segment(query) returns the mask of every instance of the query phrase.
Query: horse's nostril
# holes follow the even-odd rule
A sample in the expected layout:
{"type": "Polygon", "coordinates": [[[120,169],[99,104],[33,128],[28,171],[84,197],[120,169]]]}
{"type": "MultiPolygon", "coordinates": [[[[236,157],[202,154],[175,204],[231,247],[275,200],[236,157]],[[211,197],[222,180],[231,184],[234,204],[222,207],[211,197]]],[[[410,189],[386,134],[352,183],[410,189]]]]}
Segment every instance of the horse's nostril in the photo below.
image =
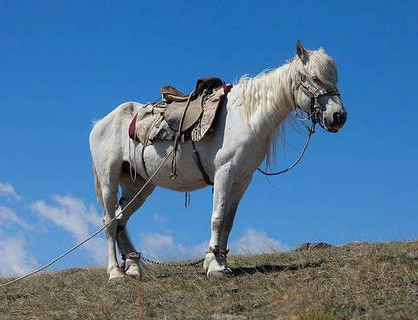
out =
{"type": "Polygon", "coordinates": [[[339,125],[341,118],[341,116],[339,112],[334,112],[333,115],[333,120],[334,124],[339,125]]]}
{"type": "Polygon", "coordinates": [[[347,117],[345,112],[334,112],[333,115],[333,120],[334,124],[338,126],[342,126],[345,122],[347,117]]]}

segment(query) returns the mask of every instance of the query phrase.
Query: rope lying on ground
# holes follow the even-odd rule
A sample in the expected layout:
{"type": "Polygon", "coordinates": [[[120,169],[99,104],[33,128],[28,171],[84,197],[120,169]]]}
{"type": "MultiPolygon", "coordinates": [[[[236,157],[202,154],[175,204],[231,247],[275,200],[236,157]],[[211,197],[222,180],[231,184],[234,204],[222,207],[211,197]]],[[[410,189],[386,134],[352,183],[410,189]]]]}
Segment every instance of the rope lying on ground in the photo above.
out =
{"type": "Polygon", "coordinates": [[[1,288],[5,287],[29,277],[38,273],[46,269],[57,262],[77,249],[90,240],[102,231],[113,222],[122,215],[122,214],[133,201],[139,196],[161,169],[170,156],[173,154],[174,150],[173,148],[164,159],[156,170],[145,183],[142,187],[120,212],[116,215],[99,229],[95,232],[82,241],[77,244],[54,259],[48,263],[37,269],[33,271],[22,276],[7,282],[0,285],[0,289],[1,288]]]}
{"type": "Polygon", "coordinates": [[[194,261],[186,263],[167,262],[163,262],[157,261],[151,259],[145,258],[141,253],[141,260],[147,263],[155,265],[165,266],[184,267],[192,266],[196,267],[203,262],[204,262],[205,258],[204,258],[194,261]]]}

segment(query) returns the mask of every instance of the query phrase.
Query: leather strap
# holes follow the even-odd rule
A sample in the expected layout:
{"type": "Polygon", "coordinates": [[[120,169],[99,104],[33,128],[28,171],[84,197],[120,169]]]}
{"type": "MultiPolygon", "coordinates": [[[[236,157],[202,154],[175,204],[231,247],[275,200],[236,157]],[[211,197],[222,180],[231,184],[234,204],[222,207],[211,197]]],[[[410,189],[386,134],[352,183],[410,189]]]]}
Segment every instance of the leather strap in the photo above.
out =
{"type": "Polygon", "coordinates": [[[125,261],[126,259],[139,260],[141,257],[141,253],[135,252],[131,252],[129,253],[128,253],[124,255],[122,255],[122,260],[125,261]]]}
{"type": "Polygon", "coordinates": [[[192,139],[191,141],[193,148],[193,158],[196,164],[200,171],[205,182],[209,185],[213,185],[213,183],[210,179],[203,166],[201,160],[200,156],[197,149],[196,150],[195,144],[192,139]]]}

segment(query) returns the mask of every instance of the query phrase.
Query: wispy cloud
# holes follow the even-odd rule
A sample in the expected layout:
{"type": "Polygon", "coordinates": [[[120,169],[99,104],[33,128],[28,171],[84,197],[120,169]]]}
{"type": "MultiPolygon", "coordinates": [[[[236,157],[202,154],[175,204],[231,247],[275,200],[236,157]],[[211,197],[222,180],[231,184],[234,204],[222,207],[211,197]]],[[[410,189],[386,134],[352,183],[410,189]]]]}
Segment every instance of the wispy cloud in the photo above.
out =
{"type": "Polygon", "coordinates": [[[202,245],[198,245],[189,247],[179,243],[175,243],[174,238],[172,234],[152,233],[146,233],[141,235],[139,247],[144,253],[146,255],[152,258],[163,259],[179,259],[192,258],[197,256],[201,256],[205,251],[207,249],[205,244],[203,249],[202,245]]]}
{"type": "Polygon", "coordinates": [[[167,218],[157,213],[154,213],[153,216],[152,215],[154,221],[159,224],[163,224],[163,223],[167,222],[167,218]]]}
{"type": "Polygon", "coordinates": [[[13,209],[6,207],[0,205],[0,224],[14,224],[24,229],[30,229],[31,225],[27,223],[17,215],[17,214],[13,209]]]}
{"type": "Polygon", "coordinates": [[[271,253],[281,251],[286,251],[290,249],[278,240],[270,237],[263,231],[259,231],[251,228],[246,230],[242,236],[237,240],[232,243],[231,247],[231,251],[236,254],[250,253],[254,254],[261,253],[271,253]]]}
{"type": "Polygon", "coordinates": [[[2,226],[0,229],[0,276],[11,276],[24,274],[37,265],[35,257],[29,253],[25,247],[26,241],[24,236],[17,236],[15,235],[11,236],[6,234],[6,231],[13,230],[14,234],[20,229],[23,230],[32,229],[32,226],[19,217],[17,213],[13,209],[0,205],[0,225],[2,226]]]}
{"type": "MultiPolygon", "coordinates": [[[[87,207],[81,199],[71,196],[52,195],[52,199],[53,203],[47,203],[42,200],[37,201],[31,205],[31,208],[40,216],[47,219],[66,231],[70,233],[76,242],[84,240],[90,233],[90,229],[95,229],[101,225],[101,217],[96,211],[93,206],[87,207]]],[[[103,264],[106,259],[106,244],[104,239],[96,237],[85,244],[85,248],[90,252],[95,260],[97,264],[103,264]]]]}
{"type": "Polygon", "coordinates": [[[2,196],[8,199],[19,200],[21,199],[21,196],[18,194],[17,193],[14,188],[10,183],[6,182],[1,182],[0,180],[0,196],[2,196]]]}
{"type": "Polygon", "coordinates": [[[5,237],[0,234],[0,275],[5,276],[9,276],[20,275],[29,272],[38,264],[34,256],[27,252],[25,245],[25,239],[22,237],[5,237]]]}
{"type": "MultiPolygon", "coordinates": [[[[144,254],[152,258],[163,259],[178,259],[202,257],[205,253],[208,247],[208,242],[203,242],[193,246],[186,246],[180,243],[176,243],[172,234],[156,233],[144,233],[140,239],[140,247],[144,254]]],[[[240,238],[231,242],[230,246],[231,252],[235,254],[258,253],[269,253],[289,250],[288,247],[282,244],[279,240],[269,237],[265,232],[252,229],[247,229],[240,238]]]]}

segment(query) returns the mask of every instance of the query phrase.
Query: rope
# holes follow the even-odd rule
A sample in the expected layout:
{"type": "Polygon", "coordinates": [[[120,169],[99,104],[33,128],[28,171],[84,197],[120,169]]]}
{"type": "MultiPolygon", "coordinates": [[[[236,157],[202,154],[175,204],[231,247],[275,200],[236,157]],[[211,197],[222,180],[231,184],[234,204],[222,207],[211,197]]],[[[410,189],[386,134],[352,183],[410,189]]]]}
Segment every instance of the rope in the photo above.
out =
{"type": "Polygon", "coordinates": [[[139,196],[161,169],[167,160],[173,153],[174,149],[172,149],[164,159],[156,170],[145,183],[142,187],[120,212],[116,215],[99,229],[95,232],[82,241],[77,244],[54,259],[48,263],[37,269],[33,271],[15,279],[5,283],[1,284],[0,287],[1,288],[5,287],[29,277],[38,273],[46,269],[74,251],[81,246],[90,240],[102,231],[119,217],[135,199],[139,196]]]}
{"type": "Polygon", "coordinates": [[[191,266],[196,266],[200,264],[205,260],[204,258],[194,261],[188,263],[184,263],[166,262],[161,262],[146,258],[142,255],[141,256],[141,260],[142,260],[147,263],[155,265],[166,266],[184,267],[191,266]]]}
{"type": "Polygon", "coordinates": [[[287,172],[294,168],[300,161],[303,157],[307,149],[310,142],[312,136],[315,132],[315,123],[311,123],[313,124],[308,128],[308,134],[307,139],[303,148],[298,158],[289,166],[285,169],[277,172],[267,172],[259,168],[257,168],[258,171],[267,176],[273,176],[282,174],[287,172]]]}

